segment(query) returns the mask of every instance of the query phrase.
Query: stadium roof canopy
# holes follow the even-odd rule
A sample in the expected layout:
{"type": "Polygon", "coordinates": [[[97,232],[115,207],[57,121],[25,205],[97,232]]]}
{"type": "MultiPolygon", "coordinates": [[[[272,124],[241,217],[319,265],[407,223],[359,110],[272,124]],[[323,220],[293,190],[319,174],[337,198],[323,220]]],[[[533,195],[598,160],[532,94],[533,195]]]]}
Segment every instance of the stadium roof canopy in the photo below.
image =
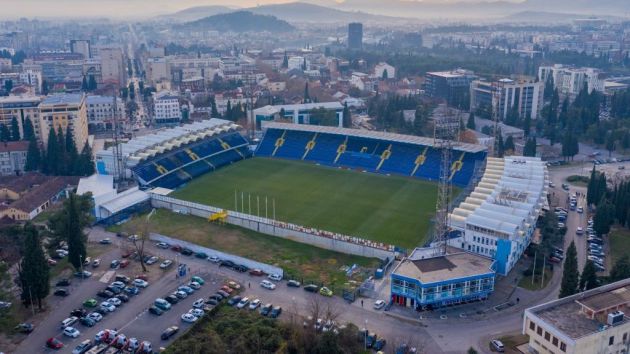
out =
{"type": "Polygon", "coordinates": [[[538,215],[542,210],[547,208],[548,173],[544,162],[538,158],[514,156],[502,158],[488,158],[485,171],[483,176],[471,194],[457,207],[449,215],[449,226],[455,229],[462,230],[466,229],[468,225],[494,231],[503,234],[508,237],[520,234],[535,221],[538,215]]]}
{"type": "MultiPolygon", "coordinates": [[[[325,133],[343,135],[363,138],[367,138],[397,142],[425,146],[435,146],[435,140],[432,138],[407,135],[377,131],[364,130],[324,126],[320,126],[299,124],[275,122],[269,122],[264,125],[264,128],[303,131],[316,133],[325,133]]],[[[472,153],[482,152],[487,150],[486,146],[464,143],[458,143],[452,148],[455,150],[472,153]]]]}
{"type": "MultiPolygon", "coordinates": [[[[127,164],[134,165],[143,160],[148,159],[154,156],[181,146],[211,136],[225,132],[237,130],[241,127],[232,122],[227,120],[212,118],[212,119],[196,122],[172,128],[161,130],[155,133],[137,137],[121,145],[123,159],[127,160],[127,164]]],[[[114,147],[108,149],[112,154],[114,147]]]]}

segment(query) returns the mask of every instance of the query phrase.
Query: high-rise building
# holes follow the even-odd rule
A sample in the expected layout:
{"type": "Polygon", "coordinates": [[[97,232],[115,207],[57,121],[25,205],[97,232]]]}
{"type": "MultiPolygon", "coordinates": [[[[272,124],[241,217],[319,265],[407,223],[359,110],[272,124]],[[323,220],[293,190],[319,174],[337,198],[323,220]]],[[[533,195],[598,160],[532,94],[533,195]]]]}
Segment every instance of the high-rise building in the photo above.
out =
{"type": "Polygon", "coordinates": [[[125,79],[126,67],[123,62],[124,58],[122,49],[118,47],[105,47],[97,49],[101,62],[101,73],[103,84],[111,84],[117,86],[125,86],[125,79]]]}
{"type": "Polygon", "coordinates": [[[554,88],[558,90],[559,94],[572,99],[587,85],[589,94],[594,90],[600,92],[604,92],[605,75],[598,69],[584,67],[580,68],[563,66],[562,64],[556,64],[551,66],[543,66],[539,67],[538,76],[539,81],[546,83],[551,77],[553,80],[554,88]]]}
{"type": "Polygon", "coordinates": [[[83,55],[84,59],[90,59],[91,57],[91,50],[90,41],[88,40],[71,40],[70,43],[70,48],[72,53],[76,53],[81,54],[83,55]]]}
{"type": "Polygon", "coordinates": [[[537,119],[543,104],[543,97],[544,83],[530,80],[514,80],[506,78],[493,82],[478,80],[472,82],[470,88],[470,108],[472,112],[479,109],[490,111],[491,115],[496,112],[501,120],[505,120],[512,111],[517,111],[519,118],[523,119],[528,116],[532,119],[537,119]]]}
{"type": "Polygon", "coordinates": [[[347,44],[349,49],[354,49],[358,50],[362,49],[363,37],[363,23],[350,23],[348,26],[348,40],[347,44]]]}
{"type": "Polygon", "coordinates": [[[10,128],[13,118],[16,118],[20,131],[20,137],[24,136],[23,126],[26,119],[30,120],[33,126],[35,135],[38,139],[41,136],[40,131],[39,106],[41,102],[41,98],[37,96],[8,96],[6,97],[0,97],[0,122],[10,128]]]}
{"type": "Polygon", "coordinates": [[[182,118],[182,114],[178,95],[168,91],[163,91],[158,93],[154,94],[154,121],[158,124],[175,124],[180,122],[182,118]]]}
{"type": "MultiPolygon", "coordinates": [[[[109,96],[89,95],[86,100],[88,121],[88,128],[92,131],[110,130],[113,129],[114,121],[114,98],[109,96]]],[[[117,98],[116,109],[118,113],[118,118],[121,122],[125,117],[124,112],[124,104],[121,98],[117,98]]]]}
{"type": "Polygon", "coordinates": [[[146,75],[148,83],[153,86],[156,83],[161,81],[170,79],[168,63],[164,57],[155,57],[147,59],[146,71],[146,75]]]}
{"type": "Polygon", "coordinates": [[[446,100],[448,105],[460,107],[467,103],[469,99],[470,83],[477,78],[472,71],[460,69],[441,72],[427,72],[425,76],[425,92],[427,96],[434,98],[440,98],[446,100]]]}
{"type": "Polygon", "coordinates": [[[45,98],[39,106],[40,114],[39,112],[41,132],[40,137],[44,146],[47,145],[49,132],[52,127],[57,131],[61,128],[65,135],[68,128],[72,134],[78,151],[81,151],[87,141],[88,133],[86,99],[83,94],[57,94],[45,98]]]}

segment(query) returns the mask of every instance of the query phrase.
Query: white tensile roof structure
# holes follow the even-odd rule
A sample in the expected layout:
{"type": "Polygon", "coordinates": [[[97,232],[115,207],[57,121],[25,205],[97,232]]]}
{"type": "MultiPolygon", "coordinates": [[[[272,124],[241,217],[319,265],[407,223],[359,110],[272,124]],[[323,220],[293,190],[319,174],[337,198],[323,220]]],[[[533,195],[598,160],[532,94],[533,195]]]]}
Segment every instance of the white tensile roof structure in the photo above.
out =
{"type": "Polygon", "coordinates": [[[548,209],[547,195],[549,178],[545,163],[538,158],[514,156],[502,158],[488,158],[486,168],[483,176],[475,188],[467,198],[449,214],[449,228],[465,231],[467,224],[502,234],[506,237],[523,236],[524,230],[531,226],[543,209],[548,209]]]}

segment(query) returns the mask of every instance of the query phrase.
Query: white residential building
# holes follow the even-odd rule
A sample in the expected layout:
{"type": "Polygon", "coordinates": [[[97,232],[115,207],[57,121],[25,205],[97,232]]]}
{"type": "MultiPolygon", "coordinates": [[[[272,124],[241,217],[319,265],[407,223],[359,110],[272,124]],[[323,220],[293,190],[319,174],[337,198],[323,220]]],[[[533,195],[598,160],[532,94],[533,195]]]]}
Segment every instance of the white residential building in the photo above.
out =
{"type": "Polygon", "coordinates": [[[154,121],[158,124],[175,124],[180,122],[182,118],[182,114],[178,95],[169,91],[162,91],[154,94],[154,121]]]}
{"type": "Polygon", "coordinates": [[[449,227],[459,232],[460,236],[449,240],[449,245],[496,259],[496,273],[506,276],[514,266],[530,243],[536,227],[536,222],[543,208],[547,208],[548,173],[545,163],[538,158],[514,156],[502,158],[488,158],[484,175],[469,196],[449,214],[449,227]]]}
{"type": "Polygon", "coordinates": [[[146,72],[146,77],[149,85],[153,85],[157,82],[165,80],[170,80],[169,68],[166,59],[162,57],[155,57],[147,59],[146,72]]]}
{"type": "Polygon", "coordinates": [[[392,79],[396,77],[396,69],[392,66],[384,62],[380,62],[382,63],[377,64],[374,69],[374,77],[377,78],[384,78],[384,73],[387,72],[387,78],[392,79]]]}
{"type": "Polygon", "coordinates": [[[630,346],[630,318],[626,315],[630,309],[630,278],[606,285],[570,296],[545,303],[524,310],[522,333],[529,337],[527,352],[534,353],[571,354],[591,354],[595,353],[608,354],[628,353],[630,346]]]}
{"type": "MultiPolygon", "coordinates": [[[[113,129],[114,121],[114,98],[109,96],[103,96],[91,95],[86,98],[88,121],[88,126],[90,130],[108,130],[113,129]]],[[[116,109],[118,112],[119,125],[125,119],[123,99],[117,98],[116,109]]]]}
{"type": "Polygon", "coordinates": [[[487,107],[492,112],[497,112],[502,120],[505,119],[512,110],[516,109],[520,118],[524,118],[529,115],[531,119],[537,119],[543,106],[543,100],[544,82],[536,82],[529,80],[514,80],[505,78],[495,82],[491,82],[480,80],[473,81],[470,86],[470,104],[471,110],[487,107]]]}
{"type": "Polygon", "coordinates": [[[36,95],[41,94],[42,88],[42,75],[41,71],[32,70],[31,68],[20,73],[20,82],[33,87],[36,95]]]}
{"type": "Polygon", "coordinates": [[[567,96],[574,99],[587,84],[589,94],[594,90],[603,93],[605,88],[605,76],[599,69],[583,67],[580,68],[564,66],[560,64],[556,64],[551,66],[543,66],[539,67],[538,76],[539,81],[545,83],[551,76],[553,79],[554,87],[558,90],[560,95],[567,96]]]}
{"type": "Polygon", "coordinates": [[[305,60],[305,57],[301,56],[293,56],[288,59],[288,70],[304,70],[309,68],[309,64],[307,60],[305,60]],[[306,68],[304,68],[304,65],[306,61],[306,68]]]}

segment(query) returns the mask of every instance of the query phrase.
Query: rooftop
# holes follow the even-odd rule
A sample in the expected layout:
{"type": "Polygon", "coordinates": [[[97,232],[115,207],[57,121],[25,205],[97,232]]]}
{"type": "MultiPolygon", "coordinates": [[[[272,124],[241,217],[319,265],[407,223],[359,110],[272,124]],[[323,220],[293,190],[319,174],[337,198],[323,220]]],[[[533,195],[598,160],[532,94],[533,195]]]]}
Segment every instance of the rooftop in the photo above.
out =
{"type": "MultiPolygon", "coordinates": [[[[548,324],[572,339],[577,339],[594,333],[603,331],[607,329],[607,314],[616,309],[626,309],[630,302],[630,278],[584,292],[533,307],[525,311],[527,316],[535,318],[548,324]],[[599,309],[593,313],[589,312],[594,309],[599,309]]],[[[625,317],[623,323],[629,323],[629,318],[625,317]]]]}
{"type": "Polygon", "coordinates": [[[24,103],[35,103],[35,105],[40,103],[41,99],[39,96],[27,95],[14,95],[10,96],[6,96],[0,97],[0,107],[5,104],[24,103]]]}
{"type": "Polygon", "coordinates": [[[2,208],[14,208],[29,213],[31,212],[52,198],[63,189],[69,186],[77,186],[80,177],[70,176],[56,176],[54,177],[46,177],[45,181],[29,190],[19,199],[8,205],[3,205],[2,208]]]}
{"type": "Polygon", "coordinates": [[[416,248],[407,259],[403,260],[392,273],[414,279],[418,279],[421,283],[426,284],[479,275],[494,273],[492,266],[494,262],[492,259],[471,253],[463,252],[448,254],[445,256],[432,257],[422,249],[416,248]]]}
{"type": "MultiPolygon", "coordinates": [[[[89,95],[86,100],[88,105],[89,104],[113,104],[113,97],[109,96],[93,95],[89,95]]],[[[122,105],[121,100],[122,99],[118,98],[118,103],[122,105]]]]}
{"type": "Polygon", "coordinates": [[[84,94],[55,94],[57,95],[48,96],[42,101],[41,105],[77,105],[81,103],[84,97],[84,94]]]}
{"type": "MultiPolygon", "coordinates": [[[[364,138],[370,138],[426,146],[434,146],[435,140],[432,138],[406,135],[376,131],[334,127],[309,125],[288,123],[273,122],[269,122],[263,127],[267,128],[278,129],[295,130],[300,131],[325,133],[352,136],[364,138]]],[[[488,150],[485,146],[474,144],[460,143],[453,147],[454,150],[472,153],[482,152],[488,150]]]]}

